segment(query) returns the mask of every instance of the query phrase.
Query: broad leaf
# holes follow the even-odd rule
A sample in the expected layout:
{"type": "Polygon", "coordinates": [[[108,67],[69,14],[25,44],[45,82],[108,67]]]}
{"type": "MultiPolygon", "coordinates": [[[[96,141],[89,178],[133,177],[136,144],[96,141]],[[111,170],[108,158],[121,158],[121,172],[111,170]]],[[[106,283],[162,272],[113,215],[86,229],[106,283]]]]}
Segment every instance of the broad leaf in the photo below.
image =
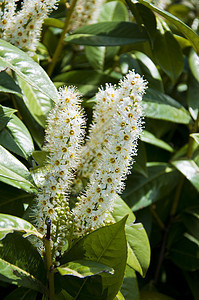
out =
{"type": "Polygon", "coordinates": [[[175,83],[179,76],[182,72],[184,67],[184,60],[182,52],[180,46],[174,37],[171,32],[167,31],[163,34],[157,31],[156,36],[154,42],[154,47],[153,52],[156,60],[159,65],[165,73],[169,76],[173,83],[175,83]]]}
{"type": "Polygon", "coordinates": [[[172,98],[169,96],[158,91],[151,89],[147,89],[147,91],[143,98],[145,115],[150,118],[165,120],[170,121],[176,123],[189,124],[191,120],[191,117],[184,107],[172,98]]]}
{"type": "Polygon", "coordinates": [[[192,49],[192,51],[190,51],[189,60],[189,65],[193,75],[194,75],[195,79],[199,82],[199,67],[198,69],[199,63],[199,57],[196,52],[192,49]]]}
{"type": "Polygon", "coordinates": [[[35,186],[31,175],[27,168],[15,157],[9,152],[4,148],[0,145],[0,181],[11,185],[17,188],[22,189],[30,193],[32,193],[36,192],[36,188],[35,186]]]}
{"type": "Polygon", "coordinates": [[[183,222],[185,225],[189,233],[199,241],[199,210],[196,206],[195,208],[191,208],[186,210],[185,211],[182,216],[183,222]]]}
{"type": "Polygon", "coordinates": [[[0,280],[10,283],[46,293],[46,288],[44,284],[45,276],[45,271],[43,262],[41,257],[36,249],[28,240],[21,237],[21,235],[15,233],[7,236],[6,238],[1,241],[0,254],[0,280]]]}
{"type": "Polygon", "coordinates": [[[13,115],[17,110],[10,108],[0,105],[0,131],[4,128],[9,121],[13,115]]]}
{"type": "Polygon", "coordinates": [[[0,74],[0,92],[15,94],[19,96],[21,96],[21,92],[20,89],[13,79],[4,71],[1,71],[0,74]]]}
{"type": "Polygon", "coordinates": [[[85,279],[71,277],[66,275],[58,280],[62,282],[62,287],[76,299],[78,295],[78,300],[86,299],[90,300],[95,298],[100,300],[113,299],[116,295],[119,289],[122,284],[125,270],[127,255],[126,236],[125,238],[124,226],[126,221],[126,217],[120,221],[112,225],[103,227],[95,231],[81,239],[71,248],[69,252],[64,255],[61,261],[62,264],[71,261],[82,259],[95,261],[111,267],[115,271],[113,275],[106,273],[89,277],[85,279]]]}
{"type": "Polygon", "coordinates": [[[148,163],[148,178],[144,177],[139,174],[133,174],[128,177],[126,188],[124,192],[122,197],[133,211],[135,211],[141,208],[146,207],[159,200],[170,193],[175,186],[177,185],[179,177],[179,173],[175,169],[171,168],[168,164],[164,163],[148,163]]]}
{"type": "Polygon", "coordinates": [[[188,79],[188,85],[187,98],[187,102],[189,109],[190,113],[194,120],[196,120],[199,109],[198,101],[199,97],[199,81],[196,80],[192,74],[191,73],[188,79]]]}
{"type": "Polygon", "coordinates": [[[65,276],[66,275],[72,275],[76,276],[80,278],[84,278],[88,276],[91,276],[105,272],[107,273],[114,274],[114,270],[106,265],[91,261],[85,261],[82,260],[78,261],[70,262],[63,266],[57,268],[60,274],[65,276]]]}
{"type": "Polygon", "coordinates": [[[189,240],[185,237],[183,237],[175,243],[171,248],[169,251],[169,257],[176,265],[185,270],[188,270],[193,271],[198,269],[199,267],[199,247],[194,243],[189,240]]]}
{"type": "Polygon", "coordinates": [[[125,45],[142,42],[147,40],[147,36],[144,29],[140,30],[137,24],[129,22],[117,22],[103,22],[95,24],[84,26],[80,28],[75,31],[70,35],[66,37],[66,41],[72,43],[81,45],[100,46],[116,46],[125,45]]]}
{"type": "Polygon", "coordinates": [[[178,160],[172,161],[172,165],[184,175],[192,184],[196,189],[199,193],[199,169],[198,165],[192,160],[182,159],[180,160],[178,160]]]}
{"type": "Polygon", "coordinates": [[[33,117],[42,127],[45,127],[46,123],[46,116],[52,107],[52,103],[50,99],[32,86],[30,85],[24,80],[19,77],[18,76],[18,81],[20,86],[23,93],[23,99],[26,106],[33,117]]]}
{"type": "Polygon", "coordinates": [[[198,52],[199,54],[199,36],[188,26],[182,21],[175,16],[168,12],[157,7],[153,4],[148,1],[144,0],[139,0],[139,2],[152,10],[165,18],[178,28],[179,31],[184,34],[184,35],[191,43],[196,52],[198,52]]]}
{"type": "Polygon", "coordinates": [[[117,195],[115,202],[114,209],[112,215],[115,221],[119,221],[123,216],[127,214],[129,215],[125,226],[127,240],[128,242],[128,258],[127,262],[130,267],[139,272],[141,276],[145,276],[147,270],[149,266],[150,260],[150,247],[147,235],[141,223],[135,223],[135,217],[131,210],[125,202],[117,195]]]}
{"type": "Polygon", "coordinates": [[[20,287],[18,288],[13,291],[7,296],[6,296],[4,300],[23,299],[24,300],[35,300],[37,296],[37,294],[38,292],[34,290],[22,287],[20,287]]]}
{"type": "Polygon", "coordinates": [[[52,99],[57,99],[57,93],[56,89],[54,85],[45,72],[42,67],[38,64],[24,52],[18,48],[3,40],[0,40],[0,66],[7,67],[16,72],[16,74],[42,93],[43,93],[47,96],[52,99]]]}
{"type": "Polygon", "coordinates": [[[36,236],[41,239],[42,239],[42,236],[31,223],[27,222],[27,221],[17,217],[5,214],[0,214],[0,240],[4,238],[8,233],[12,233],[16,231],[23,232],[25,237],[32,235],[36,236]]]}
{"type": "Polygon", "coordinates": [[[121,289],[121,292],[124,297],[125,300],[138,300],[140,299],[139,294],[139,290],[136,275],[134,270],[127,265],[126,267],[124,279],[121,289]]]}
{"type": "Polygon", "coordinates": [[[0,133],[0,144],[9,150],[27,159],[29,158],[31,154],[34,150],[34,146],[31,135],[30,134],[26,127],[23,123],[17,116],[13,115],[12,116],[0,133]]]}
{"type": "Polygon", "coordinates": [[[198,145],[199,143],[199,133],[197,133],[189,135],[195,140],[198,145]]]}
{"type": "Polygon", "coordinates": [[[121,69],[123,74],[125,74],[130,70],[135,69],[136,72],[144,75],[144,80],[145,78],[148,82],[148,86],[155,89],[160,91],[163,92],[163,86],[161,77],[159,72],[157,68],[150,58],[148,56],[143,53],[135,50],[133,54],[126,53],[121,55],[120,58],[121,69]]]}
{"type": "Polygon", "coordinates": [[[62,29],[64,28],[64,22],[58,19],[54,18],[46,18],[45,20],[44,18],[44,23],[42,23],[46,26],[49,26],[62,29]]]}
{"type": "Polygon", "coordinates": [[[144,129],[143,134],[141,137],[141,140],[144,142],[148,143],[161,148],[170,152],[173,152],[173,148],[168,144],[162,140],[157,138],[158,137],[156,137],[151,133],[145,130],[144,129]]]}
{"type": "Polygon", "coordinates": [[[117,80],[109,76],[102,73],[96,71],[84,70],[78,70],[76,71],[72,71],[59,75],[54,78],[54,81],[63,82],[63,84],[70,85],[75,85],[83,95],[89,96],[93,96],[98,90],[98,88],[102,85],[106,85],[104,84],[108,82],[111,83],[117,83],[117,80]]]}

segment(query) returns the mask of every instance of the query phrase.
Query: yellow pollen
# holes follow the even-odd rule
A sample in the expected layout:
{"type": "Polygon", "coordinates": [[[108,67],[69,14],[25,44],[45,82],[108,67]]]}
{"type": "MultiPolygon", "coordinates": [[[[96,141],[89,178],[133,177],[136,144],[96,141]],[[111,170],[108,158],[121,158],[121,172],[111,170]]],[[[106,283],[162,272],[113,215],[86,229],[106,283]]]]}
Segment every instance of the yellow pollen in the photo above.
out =
{"type": "Polygon", "coordinates": [[[7,22],[5,19],[1,22],[4,24],[8,23],[7,22]]]}
{"type": "Polygon", "coordinates": [[[47,201],[46,203],[46,200],[43,200],[42,203],[44,205],[46,205],[47,201]]]}
{"type": "Polygon", "coordinates": [[[70,101],[69,97],[68,99],[67,97],[65,100],[66,103],[69,103],[70,101]]]}
{"type": "Polygon", "coordinates": [[[32,23],[29,28],[32,30],[33,28],[34,30],[34,25],[32,23]]]}
{"type": "Polygon", "coordinates": [[[53,214],[54,211],[51,207],[48,211],[49,214],[53,214]]]}
{"type": "Polygon", "coordinates": [[[121,146],[117,146],[116,149],[117,151],[121,151],[121,146]]]}
{"type": "Polygon", "coordinates": [[[104,202],[104,197],[103,199],[102,197],[97,200],[100,202],[104,202]]]}
{"type": "Polygon", "coordinates": [[[96,189],[97,194],[98,193],[102,190],[98,187],[97,189],[96,189]]]}
{"type": "Polygon", "coordinates": [[[133,116],[132,112],[131,114],[130,112],[128,115],[129,118],[132,118],[133,116]]]}
{"type": "Polygon", "coordinates": [[[105,103],[106,99],[105,96],[104,98],[103,96],[102,101],[104,101],[105,103]]]}
{"type": "Polygon", "coordinates": [[[18,36],[22,36],[22,32],[18,32],[18,36]]]}
{"type": "Polygon", "coordinates": [[[44,232],[44,228],[42,227],[40,227],[39,230],[40,232],[44,232]]]}
{"type": "Polygon", "coordinates": [[[51,188],[54,192],[56,190],[56,186],[51,186],[51,188]]]}
{"type": "Polygon", "coordinates": [[[65,152],[63,153],[67,152],[67,148],[65,147],[63,147],[62,150],[62,152],[65,152]]]}
{"type": "Polygon", "coordinates": [[[70,119],[68,118],[66,118],[65,122],[68,123],[70,122],[70,119]]]}
{"type": "Polygon", "coordinates": [[[108,183],[111,183],[112,182],[112,178],[109,177],[107,180],[108,183]]]}
{"type": "Polygon", "coordinates": [[[61,176],[64,175],[64,171],[63,170],[59,172],[60,177],[61,176]]]}
{"type": "Polygon", "coordinates": [[[125,122],[121,122],[120,126],[121,124],[121,127],[123,127],[125,126],[125,122]]]}
{"type": "Polygon", "coordinates": [[[55,162],[55,166],[56,164],[57,166],[60,164],[59,160],[56,160],[55,162]]]}
{"type": "Polygon", "coordinates": [[[72,135],[74,135],[74,131],[72,130],[70,130],[69,134],[72,135]]]}
{"type": "Polygon", "coordinates": [[[136,129],[134,125],[132,128],[134,131],[136,129]]]}
{"type": "Polygon", "coordinates": [[[94,216],[93,221],[95,221],[99,218],[97,216],[94,216]]]}
{"type": "Polygon", "coordinates": [[[111,158],[110,161],[111,163],[115,163],[115,159],[113,158],[111,158]]]}
{"type": "Polygon", "coordinates": [[[126,142],[129,138],[129,136],[127,135],[126,136],[125,134],[124,139],[126,142]]]}
{"type": "Polygon", "coordinates": [[[119,173],[120,171],[119,167],[118,169],[117,167],[115,170],[115,173],[119,173]]]}
{"type": "Polygon", "coordinates": [[[86,211],[87,213],[91,213],[91,209],[89,208],[87,208],[86,211]]]}
{"type": "Polygon", "coordinates": [[[99,152],[98,154],[97,152],[97,156],[100,157],[103,155],[99,152]]]}
{"type": "Polygon", "coordinates": [[[131,82],[131,85],[134,85],[135,83],[135,81],[133,79],[131,82]]]}

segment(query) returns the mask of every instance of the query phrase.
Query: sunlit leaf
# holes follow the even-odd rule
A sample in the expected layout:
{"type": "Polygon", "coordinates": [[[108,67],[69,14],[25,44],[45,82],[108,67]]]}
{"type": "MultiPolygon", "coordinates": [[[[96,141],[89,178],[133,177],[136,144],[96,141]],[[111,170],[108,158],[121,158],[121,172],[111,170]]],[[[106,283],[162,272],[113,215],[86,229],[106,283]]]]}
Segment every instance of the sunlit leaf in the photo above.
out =
{"type": "Polygon", "coordinates": [[[157,138],[151,133],[145,130],[144,131],[142,137],[141,135],[141,140],[145,142],[161,148],[166,150],[170,152],[173,152],[173,148],[168,144],[162,140],[157,138]]]}

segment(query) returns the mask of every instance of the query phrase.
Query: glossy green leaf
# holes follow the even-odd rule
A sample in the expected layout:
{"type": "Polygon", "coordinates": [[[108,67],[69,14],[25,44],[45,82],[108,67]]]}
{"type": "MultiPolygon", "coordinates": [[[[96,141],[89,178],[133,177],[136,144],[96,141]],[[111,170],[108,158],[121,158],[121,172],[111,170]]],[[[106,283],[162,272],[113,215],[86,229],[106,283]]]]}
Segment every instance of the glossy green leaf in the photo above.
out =
{"type": "Polygon", "coordinates": [[[134,270],[127,265],[126,267],[124,279],[121,289],[121,292],[124,297],[125,300],[138,300],[140,299],[139,294],[139,290],[136,275],[134,270]]]}
{"type": "Polygon", "coordinates": [[[4,182],[17,188],[25,190],[27,192],[32,193],[36,192],[36,188],[34,185],[32,177],[30,173],[26,167],[16,158],[4,148],[0,145],[0,181],[4,182]]]}
{"type": "Polygon", "coordinates": [[[21,96],[21,92],[19,87],[18,86],[12,78],[12,77],[8,75],[5,71],[1,71],[0,74],[0,92],[15,94],[19,96],[21,96]]]}
{"type": "Polygon", "coordinates": [[[142,75],[144,75],[144,80],[145,78],[148,82],[148,86],[155,89],[160,91],[163,92],[163,86],[161,77],[159,72],[157,68],[150,58],[146,55],[143,53],[135,50],[133,54],[126,53],[121,55],[120,57],[120,61],[122,73],[126,74],[128,71],[133,69],[138,73],[142,75]]]}
{"type": "Polygon", "coordinates": [[[140,223],[135,224],[135,217],[130,208],[118,195],[115,201],[114,209],[112,215],[115,221],[119,221],[123,216],[127,214],[129,215],[125,226],[127,240],[128,242],[128,258],[127,262],[130,267],[139,272],[141,276],[145,276],[147,270],[149,266],[150,260],[150,247],[149,243],[148,238],[142,224],[140,223]]]}
{"type": "Polygon", "coordinates": [[[175,243],[171,248],[169,251],[169,257],[176,265],[185,270],[188,270],[193,271],[198,269],[199,267],[199,247],[194,243],[189,240],[185,237],[183,237],[175,243]]]}
{"type": "Polygon", "coordinates": [[[195,140],[198,145],[199,143],[199,133],[197,133],[189,135],[195,140]]]}
{"type": "Polygon", "coordinates": [[[187,101],[187,102],[189,109],[190,113],[194,120],[196,120],[199,109],[198,101],[199,97],[199,81],[196,80],[192,74],[190,74],[188,81],[187,101]]]}
{"type": "Polygon", "coordinates": [[[28,240],[21,237],[21,235],[14,233],[16,234],[11,234],[1,241],[0,246],[0,280],[10,283],[46,293],[46,288],[44,284],[45,277],[45,273],[44,264],[41,257],[36,249],[28,240]]]}
{"type": "Polygon", "coordinates": [[[37,291],[34,291],[34,290],[22,287],[20,287],[18,288],[13,291],[7,296],[6,296],[4,300],[23,299],[24,300],[35,300],[37,296],[37,291]]]}
{"type": "Polygon", "coordinates": [[[81,45],[100,46],[116,46],[125,45],[142,42],[147,40],[147,36],[145,32],[140,30],[137,24],[129,22],[117,22],[102,22],[81,27],[75,31],[70,35],[66,37],[66,41],[72,43],[81,45]]]}
{"type": "Polygon", "coordinates": [[[44,166],[47,158],[48,156],[48,152],[44,151],[34,151],[32,154],[33,158],[40,167],[44,166]]]}
{"type": "Polygon", "coordinates": [[[133,169],[140,173],[141,174],[146,177],[148,176],[147,169],[147,165],[146,167],[147,161],[146,148],[144,143],[141,141],[140,140],[138,147],[138,154],[136,158],[136,161],[134,162],[133,169]]]}
{"type": "Polygon", "coordinates": [[[189,233],[192,235],[199,241],[199,210],[196,206],[195,208],[186,209],[182,216],[183,222],[185,225],[189,233]]]}
{"type": "Polygon", "coordinates": [[[0,132],[3,129],[11,118],[12,116],[17,110],[7,107],[0,105],[0,132]]]}
{"type": "Polygon", "coordinates": [[[24,102],[22,98],[16,97],[15,100],[21,116],[22,116],[24,124],[25,124],[34,140],[40,148],[42,147],[44,140],[44,128],[38,124],[32,116],[30,112],[24,102]]]}
{"type": "Polygon", "coordinates": [[[141,140],[144,142],[148,143],[161,148],[170,152],[173,152],[173,148],[168,144],[162,140],[157,138],[156,136],[151,133],[145,130],[144,129],[143,134],[141,137],[141,140]]]}
{"type": "Polygon", "coordinates": [[[191,116],[190,115],[182,105],[169,96],[158,91],[151,89],[147,89],[147,91],[143,98],[145,115],[150,118],[165,120],[170,121],[176,123],[188,124],[191,120],[191,116]]]}
{"type": "Polygon", "coordinates": [[[139,174],[133,174],[129,176],[127,181],[126,188],[122,196],[125,201],[133,211],[146,207],[159,200],[170,193],[175,186],[177,185],[179,177],[179,173],[175,169],[171,168],[168,164],[164,163],[148,163],[148,178],[144,177],[139,174]]]}
{"type": "Polygon", "coordinates": [[[182,51],[178,43],[170,31],[167,31],[162,34],[159,32],[156,33],[156,36],[154,42],[154,47],[153,52],[156,60],[159,65],[164,72],[169,76],[174,84],[182,72],[184,67],[184,60],[183,56],[182,51]]]}
{"type": "Polygon", "coordinates": [[[54,18],[47,18],[43,20],[45,21],[44,22],[43,24],[47,26],[55,27],[56,28],[63,29],[64,27],[64,22],[58,19],[54,18]]]}
{"type": "Polygon", "coordinates": [[[192,51],[190,51],[189,60],[189,65],[193,75],[194,75],[195,79],[199,82],[199,57],[196,52],[192,49],[192,51]]]}
{"type": "Polygon", "coordinates": [[[31,223],[27,222],[27,221],[17,217],[5,214],[0,214],[0,240],[4,238],[8,233],[12,233],[16,231],[23,232],[25,237],[32,235],[36,236],[41,239],[42,239],[42,236],[31,223]]]}
{"type": "Polygon", "coordinates": [[[179,31],[184,34],[184,35],[191,43],[196,52],[198,52],[199,54],[199,36],[187,25],[182,21],[175,16],[168,12],[157,7],[153,4],[148,1],[144,0],[138,0],[139,2],[165,18],[178,28],[179,31]]]}
{"type": "Polygon", "coordinates": [[[46,123],[46,116],[51,109],[52,107],[52,103],[50,99],[39,91],[35,89],[24,80],[22,78],[18,77],[18,81],[21,89],[23,93],[23,99],[26,106],[33,117],[42,127],[45,127],[46,123]]]}
{"type": "Polygon", "coordinates": [[[69,263],[61,267],[59,267],[57,268],[59,272],[62,276],[68,275],[72,275],[76,276],[80,278],[84,278],[88,276],[91,276],[105,272],[107,273],[114,274],[114,270],[106,265],[91,261],[86,260],[86,261],[81,260],[79,261],[69,262],[69,263]]]}
{"type": "Polygon", "coordinates": [[[0,40],[0,66],[7,67],[13,70],[19,76],[32,86],[52,99],[57,99],[57,93],[56,89],[54,85],[45,72],[42,67],[38,64],[24,52],[18,48],[3,40],[0,40]]]}
{"type": "Polygon", "coordinates": [[[105,3],[102,7],[98,18],[98,22],[117,21],[127,21],[129,20],[128,11],[126,7],[122,2],[118,1],[110,1],[112,2],[105,3]]]}
{"type": "Polygon", "coordinates": [[[109,299],[113,299],[116,295],[119,289],[122,284],[125,270],[127,255],[127,248],[124,228],[127,216],[120,221],[114,224],[100,228],[76,242],[76,244],[62,257],[61,263],[64,264],[70,261],[81,260],[91,260],[108,266],[114,269],[114,274],[103,273],[99,275],[92,276],[85,279],[77,278],[75,279],[70,276],[63,276],[59,279],[62,283],[62,287],[75,298],[78,294],[78,300],[86,299],[90,300],[94,298],[101,300],[109,299]]]}
{"type": "Polygon", "coordinates": [[[105,83],[117,83],[117,80],[109,76],[102,73],[96,71],[84,70],[79,70],[77,71],[72,71],[59,75],[54,78],[54,81],[63,82],[63,84],[67,85],[75,85],[82,94],[88,96],[93,96],[98,90],[98,89],[101,85],[105,85],[105,83]]]}
{"type": "Polygon", "coordinates": [[[0,132],[0,144],[9,150],[25,158],[26,159],[28,159],[34,150],[34,146],[31,135],[30,134],[26,127],[23,123],[17,116],[13,115],[12,116],[4,128],[0,132]]]}
{"type": "Polygon", "coordinates": [[[172,161],[172,165],[184,175],[192,184],[196,189],[198,192],[199,190],[199,169],[198,165],[192,160],[183,159],[179,160],[172,161]]]}

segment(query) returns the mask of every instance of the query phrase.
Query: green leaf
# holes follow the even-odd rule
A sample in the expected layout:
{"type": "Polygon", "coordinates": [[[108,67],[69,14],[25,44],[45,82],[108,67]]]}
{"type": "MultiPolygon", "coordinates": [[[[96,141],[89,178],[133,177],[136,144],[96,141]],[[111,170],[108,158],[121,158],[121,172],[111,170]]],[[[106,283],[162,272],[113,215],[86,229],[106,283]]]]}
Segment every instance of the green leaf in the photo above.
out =
{"type": "Polygon", "coordinates": [[[146,163],[147,165],[147,159],[145,145],[142,141],[140,141],[138,147],[138,157],[137,155],[136,160],[133,166],[133,169],[140,173],[141,174],[146,177],[148,177],[147,168],[146,163]]]}
{"type": "Polygon", "coordinates": [[[127,248],[124,227],[127,217],[125,217],[120,221],[112,225],[103,227],[93,232],[76,242],[76,243],[63,257],[61,261],[62,265],[70,261],[80,260],[84,259],[85,260],[94,261],[108,266],[115,271],[113,275],[106,273],[89,277],[85,279],[76,278],[76,281],[69,276],[60,278],[62,281],[62,287],[76,299],[78,295],[78,300],[86,299],[90,300],[95,298],[100,300],[113,299],[116,295],[119,289],[122,284],[125,270],[127,255],[127,248]]]}
{"type": "Polygon", "coordinates": [[[82,278],[84,278],[88,276],[92,276],[104,272],[112,274],[114,274],[114,270],[106,265],[91,261],[88,261],[80,260],[78,261],[70,262],[64,266],[60,267],[57,268],[59,272],[62,276],[69,275],[73,275],[82,278]]]}
{"type": "Polygon", "coordinates": [[[173,152],[173,148],[168,144],[162,140],[157,138],[151,133],[145,130],[144,129],[143,134],[141,137],[141,140],[144,142],[148,143],[161,148],[170,152],[173,152]]]}
{"type": "Polygon", "coordinates": [[[125,45],[142,42],[147,40],[147,36],[143,29],[141,32],[137,24],[129,22],[113,22],[102,22],[81,27],[75,31],[70,35],[66,37],[66,41],[72,43],[81,45],[100,46],[116,46],[125,45]]]}
{"type": "Polygon", "coordinates": [[[42,239],[43,236],[38,232],[34,226],[25,220],[22,219],[17,217],[5,214],[0,214],[0,240],[4,238],[8,233],[12,233],[16,231],[23,232],[25,237],[32,235],[36,236],[41,239],[42,239]]]}
{"type": "Polygon", "coordinates": [[[168,12],[157,7],[148,1],[143,0],[139,0],[139,2],[165,18],[178,28],[179,31],[184,34],[184,35],[191,43],[195,51],[199,53],[199,36],[188,26],[182,21],[175,16],[168,12]]]}
{"type": "Polygon", "coordinates": [[[194,243],[189,240],[185,237],[183,237],[175,243],[171,248],[169,251],[169,257],[176,265],[185,270],[193,271],[198,269],[199,267],[199,247],[194,243]]]}
{"type": "Polygon", "coordinates": [[[159,72],[157,68],[150,58],[146,55],[143,53],[135,50],[133,54],[126,53],[121,55],[120,58],[121,69],[123,74],[126,74],[128,71],[133,69],[138,73],[142,75],[143,74],[145,79],[148,81],[148,86],[155,89],[160,91],[163,92],[163,86],[161,77],[159,72]]]}
{"type": "Polygon", "coordinates": [[[31,175],[27,168],[16,158],[14,156],[1,146],[0,147],[0,181],[5,182],[3,183],[9,184],[17,188],[25,190],[27,192],[32,193],[36,192],[36,188],[34,184],[33,185],[33,180],[31,175]]]}
{"type": "Polygon", "coordinates": [[[133,211],[135,211],[141,208],[146,207],[159,200],[170,193],[177,184],[179,177],[179,173],[175,169],[171,168],[168,164],[164,163],[148,163],[148,178],[143,177],[139,174],[133,174],[128,177],[126,188],[122,196],[125,201],[133,211]]]}
{"type": "Polygon", "coordinates": [[[197,133],[189,135],[195,140],[198,145],[199,143],[199,133],[197,133]]]}
{"type": "Polygon", "coordinates": [[[0,144],[9,150],[25,158],[26,159],[28,159],[34,150],[34,146],[31,135],[30,134],[26,127],[23,123],[17,116],[13,115],[12,116],[0,133],[0,144]]]}
{"type": "Polygon", "coordinates": [[[198,102],[199,94],[199,81],[196,80],[192,74],[191,73],[188,79],[188,85],[187,98],[187,102],[189,109],[189,111],[195,121],[197,119],[197,115],[199,110],[198,102]]]}
{"type": "Polygon", "coordinates": [[[34,151],[32,154],[33,158],[37,163],[40,167],[44,166],[47,159],[49,153],[45,151],[34,151]]]}
{"type": "Polygon", "coordinates": [[[199,57],[196,52],[192,49],[192,51],[190,51],[189,60],[189,65],[193,75],[194,75],[195,79],[199,82],[199,67],[198,69],[199,63],[199,57]]]}
{"type": "MultiPolygon", "coordinates": [[[[1,105],[0,106],[0,131],[4,128],[12,116],[17,110],[11,108],[5,107],[1,105]]],[[[1,75],[1,71],[0,73],[1,75]]]]}
{"type": "Polygon", "coordinates": [[[5,239],[1,241],[0,254],[0,280],[10,283],[46,293],[46,288],[43,283],[45,279],[45,271],[43,262],[41,257],[36,249],[27,239],[23,239],[20,234],[14,234],[8,235],[5,239]]]}
{"type": "Polygon", "coordinates": [[[50,98],[43,94],[39,91],[35,89],[24,80],[18,76],[18,81],[21,89],[23,93],[23,99],[26,106],[33,117],[42,127],[45,127],[46,123],[46,116],[51,109],[52,107],[52,103],[50,99],[50,98]]]}
{"type": "Polygon", "coordinates": [[[180,160],[176,160],[171,162],[173,166],[183,174],[191,183],[196,189],[199,193],[199,169],[198,165],[192,160],[182,159],[180,160]]]}
{"type": "Polygon", "coordinates": [[[98,18],[98,22],[117,21],[127,21],[129,20],[128,11],[126,7],[122,2],[118,1],[110,1],[112,2],[105,3],[102,7],[98,18]]]}
{"type": "Polygon", "coordinates": [[[150,260],[150,247],[147,235],[141,223],[135,223],[135,217],[130,208],[121,198],[122,197],[117,196],[115,201],[114,208],[112,215],[115,221],[119,221],[124,215],[128,214],[129,216],[126,223],[125,227],[128,244],[128,257],[127,264],[132,268],[138,272],[144,277],[149,266],[150,260]]]}
{"type": "Polygon", "coordinates": [[[32,136],[34,140],[40,148],[42,147],[44,140],[44,131],[43,127],[38,124],[32,116],[30,112],[26,106],[24,102],[21,98],[17,97],[15,97],[15,100],[21,116],[22,116],[24,122],[32,136]]]}
{"type": "Polygon", "coordinates": [[[93,96],[98,90],[98,88],[108,82],[113,83],[117,83],[117,80],[109,76],[102,73],[96,71],[84,70],[80,70],[76,71],[72,71],[59,75],[54,78],[54,81],[62,82],[67,85],[75,85],[79,90],[81,94],[88,96],[93,96]]]}
{"type": "Polygon", "coordinates": [[[21,92],[19,87],[18,86],[12,78],[12,77],[8,75],[5,71],[1,71],[0,74],[0,92],[15,94],[19,96],[21,96],[21,92]]]}
{"type": "Polygon", "coordinates": [[[139,294],[139,290],[136,275],[134,270],[127,265],[126,267],[124,279],[121,289],[121,292],[124,297],[125,300],[138,300],[140,299],[139,294]]]}
{"type": "Polygon", "coordinates": [[[147,89],[147,91],[143,98],[144,107],[145,115],[150,118],[165,120],[170,121],[176,123],[189,124],[191,121],[191,117],[190,115],[182,105],[169,96],[158,91],[151,89],[147,89]]]}
{"type": "Polygon", "coordinates": [[[43,26],[44,25],[49,26],[61,29],[65,28],[64,27],[64,22],[58,19],[52,18],[47,18],[45,19],[44,20],[43,26]]]}
{"type": "Polygon", "coordinates": [[[153,52],[156,60],[159,65],[165,73],[169,76],[174,84],[182,72],[184,67],[184,60],[183,56],[182,51],[178,43],[170,31],[167,31],[162,34],[159,32],[156,33],[156,36],[154,42],[154,47],[153,52]]]}
{"type": "Polygon", "coordinates": [[[45,72],[42,67],[38,64],[24,52],[16,47],[7,42],[3,40],[0,40],[0,66],[7,67],[16,72],[16,74],[26,81],[28,83],[45,95],[54,100],[56,100],[58,96],[57,91],[54,85],[45,72]]]}
{"type": "Polygon", "coordinates": [[[3,299],[6,300],[20,299],[27,300],[35,300],[37,296],[37,291],[32,290],[27,288],[21,287],[18,288],[13,291],[7,296],[3,299]]]}
{"type": "Polygon", "coordinates": [[[185,210],[182,216],[183,222],[185,225],[189,233],[193,236],[199,241],[199,210],[196,206],[195,208],[190,208],[185,210]]]}
{"type": "Polygon", "coordinates": [[[199,284],[198,286],[199,278],[199,273],[198,271],[196,272],[184,272],[184,275],[187,281],[193,295],[194,299],[195,300],[197,300],[199,297],[199,284]]]}

